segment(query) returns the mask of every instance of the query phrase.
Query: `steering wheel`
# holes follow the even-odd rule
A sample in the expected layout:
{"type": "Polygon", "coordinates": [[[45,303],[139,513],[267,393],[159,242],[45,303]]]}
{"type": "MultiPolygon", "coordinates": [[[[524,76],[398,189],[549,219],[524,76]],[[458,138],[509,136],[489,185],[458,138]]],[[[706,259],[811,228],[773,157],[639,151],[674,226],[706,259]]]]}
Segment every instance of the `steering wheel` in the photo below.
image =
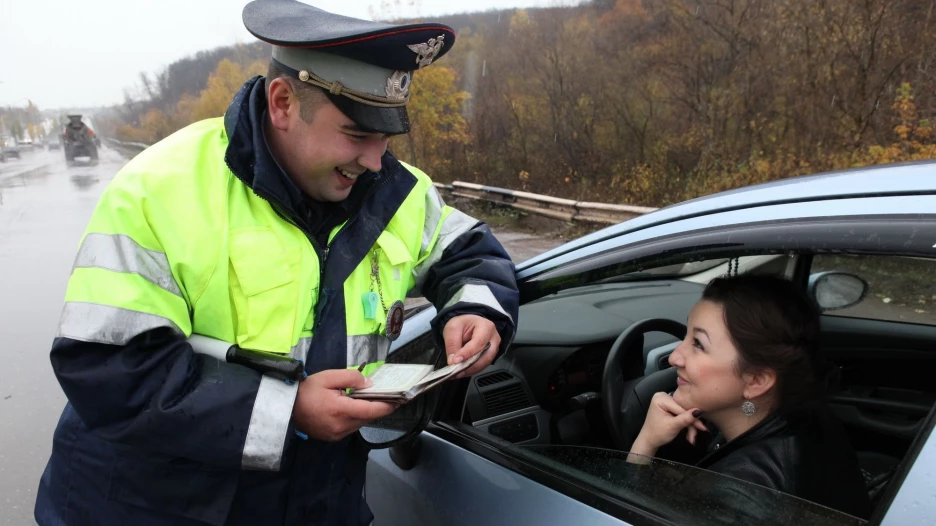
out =
{"type": "Polygon", "coordinates": [[[644,376],[625,378],[625,365],[637,361],[642,365],[644,334],[650,332],[663,332],[673,336],[680,340],[684,339],[687,329],[684,324],[672,320],[656,318],[638,321],[623,331],[613,344],[607,358],[602,376],[601,390],[603,411],[608,428],[615,446],[622,451],[629,451],[644,422],[652,396],[659,391],[671,392],[676,388],[676,368],[673,367],[644,376]]]}

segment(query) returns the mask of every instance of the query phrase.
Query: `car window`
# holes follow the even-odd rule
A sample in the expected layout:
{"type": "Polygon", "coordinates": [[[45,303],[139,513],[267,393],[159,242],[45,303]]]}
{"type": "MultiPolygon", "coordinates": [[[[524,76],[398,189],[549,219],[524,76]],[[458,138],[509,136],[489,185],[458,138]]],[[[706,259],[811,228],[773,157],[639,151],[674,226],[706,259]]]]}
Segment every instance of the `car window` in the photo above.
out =
{"type": "Polygon", "coordinates": [[[814,275],[821,272],[842,272],[858,276],[868,284],[869,288],[862,301],[848,308],[824,311],[824,315],[892,321],[920,324],[936,325],[936,260],[931,259],[891,256],[815,255],[813,260],[810,273],[814,275]]]}
{"type": "Polygon", "coordinates": [[[634,464],[626,461],[627,452],[599,448],[571,446],[515,446],[542,458],[543,467],[559,476],[574,479],[650,512],[655,516],[679,524],[708,525],[737,524],[817,526],[840,525],[864,525],[866,521],[778,491],[706,470],[660,459],[646,459],[648,464],[634,464]]]}

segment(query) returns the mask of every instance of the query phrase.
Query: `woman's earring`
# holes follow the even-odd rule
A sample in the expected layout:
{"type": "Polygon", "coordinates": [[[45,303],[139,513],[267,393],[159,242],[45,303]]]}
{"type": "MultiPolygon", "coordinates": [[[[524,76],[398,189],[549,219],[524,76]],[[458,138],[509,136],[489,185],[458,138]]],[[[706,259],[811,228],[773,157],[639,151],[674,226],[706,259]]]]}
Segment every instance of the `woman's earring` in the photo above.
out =
{"type": "Polygon", "coordinates": [[[756,407],[755,407],[754,403],[749,400],[745,400],[741,407],[741,410],[744,415],[749,417],[753,415],[756,411],[756,407]]]}

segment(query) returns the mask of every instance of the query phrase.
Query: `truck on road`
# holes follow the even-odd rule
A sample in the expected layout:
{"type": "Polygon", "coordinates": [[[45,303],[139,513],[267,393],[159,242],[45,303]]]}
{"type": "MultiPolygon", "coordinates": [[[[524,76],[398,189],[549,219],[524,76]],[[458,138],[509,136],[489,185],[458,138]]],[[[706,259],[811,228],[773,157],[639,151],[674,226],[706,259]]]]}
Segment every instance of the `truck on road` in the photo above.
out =
{"type": "Polygon", "coordinates": [[[81,115],[76,114],[74,115],[68,115],[69,122],[65,125],[62,135],[62,144],[66,160],[69,165],[75,162],[78,157],[88,157],[90,164],[97,164],[98,160],[98,154],[96,136],[92,130],[83,122],[81,115]]]}

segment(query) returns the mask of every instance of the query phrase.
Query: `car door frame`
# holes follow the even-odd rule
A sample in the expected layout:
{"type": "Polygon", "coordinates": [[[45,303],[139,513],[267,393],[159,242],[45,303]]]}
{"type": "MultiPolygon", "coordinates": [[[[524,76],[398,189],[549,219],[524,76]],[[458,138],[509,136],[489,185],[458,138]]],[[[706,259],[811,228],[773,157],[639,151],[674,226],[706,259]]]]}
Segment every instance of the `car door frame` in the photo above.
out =
{"type": "MultiPolygon", "coordinates": [[[[919,231],[936,231],[936,196],[915,195],[829,200],[772,205],[751,209],[730,211],[677,221],[603,240],[561,255],[556,265],[541,263],[518,274],[522,304],[557,291],[648,267],[702,259],[760,254],[789,254],[831,252],[936,257],[936,240],[916,235],[919,231]],[[874,240],[864,239],[858,234],[873,228],[877,235],[874,240]]],[[[449,454],[492,463],[612,517],[633,524],[662,524],[661,520],[631,504],[593,490],[582,483],[545,473],[529,460],[520,459],[498,447],[498,438],[468,432],[461,426],[467,379],[444,386],[439,404],[422,440],[441,441],[449,447],[449,454]]],[[[387,462],[398,466],[402,457],[409,470],[400,469],[397,475],[402,482],[429,481],[445,476],[419,467],[419,447],[397,445],[389,451],[372,453],[371,458],[389,473],[392,469],[387,462]]],[[[895,477],[875,515],[886,512],[906,477],[895,477]]],[[[456,501],[429,503],[442,511],[457,505],[456,501]]],[[[931,436],[917,436],[926,444],[931,436]]],[[[475,484],[491,483],[482,477],[475,484]]],[[[909,471],[910,465],[905,461],[901,467],[909,471]]]]}
{"type": "Polygon", "coordinates": [[[936,475],[936,410],[936,405],[933,406],[924,424],[892,478],[888,488],[871,519],[871,524],[879,524],[883,526],[902,526],[910,524],[923,524],[932,520],[936,512],[932,504],[928,506],[920,503],[932,502],[934,498],[934,488],[932,482],[936,475]]]}

